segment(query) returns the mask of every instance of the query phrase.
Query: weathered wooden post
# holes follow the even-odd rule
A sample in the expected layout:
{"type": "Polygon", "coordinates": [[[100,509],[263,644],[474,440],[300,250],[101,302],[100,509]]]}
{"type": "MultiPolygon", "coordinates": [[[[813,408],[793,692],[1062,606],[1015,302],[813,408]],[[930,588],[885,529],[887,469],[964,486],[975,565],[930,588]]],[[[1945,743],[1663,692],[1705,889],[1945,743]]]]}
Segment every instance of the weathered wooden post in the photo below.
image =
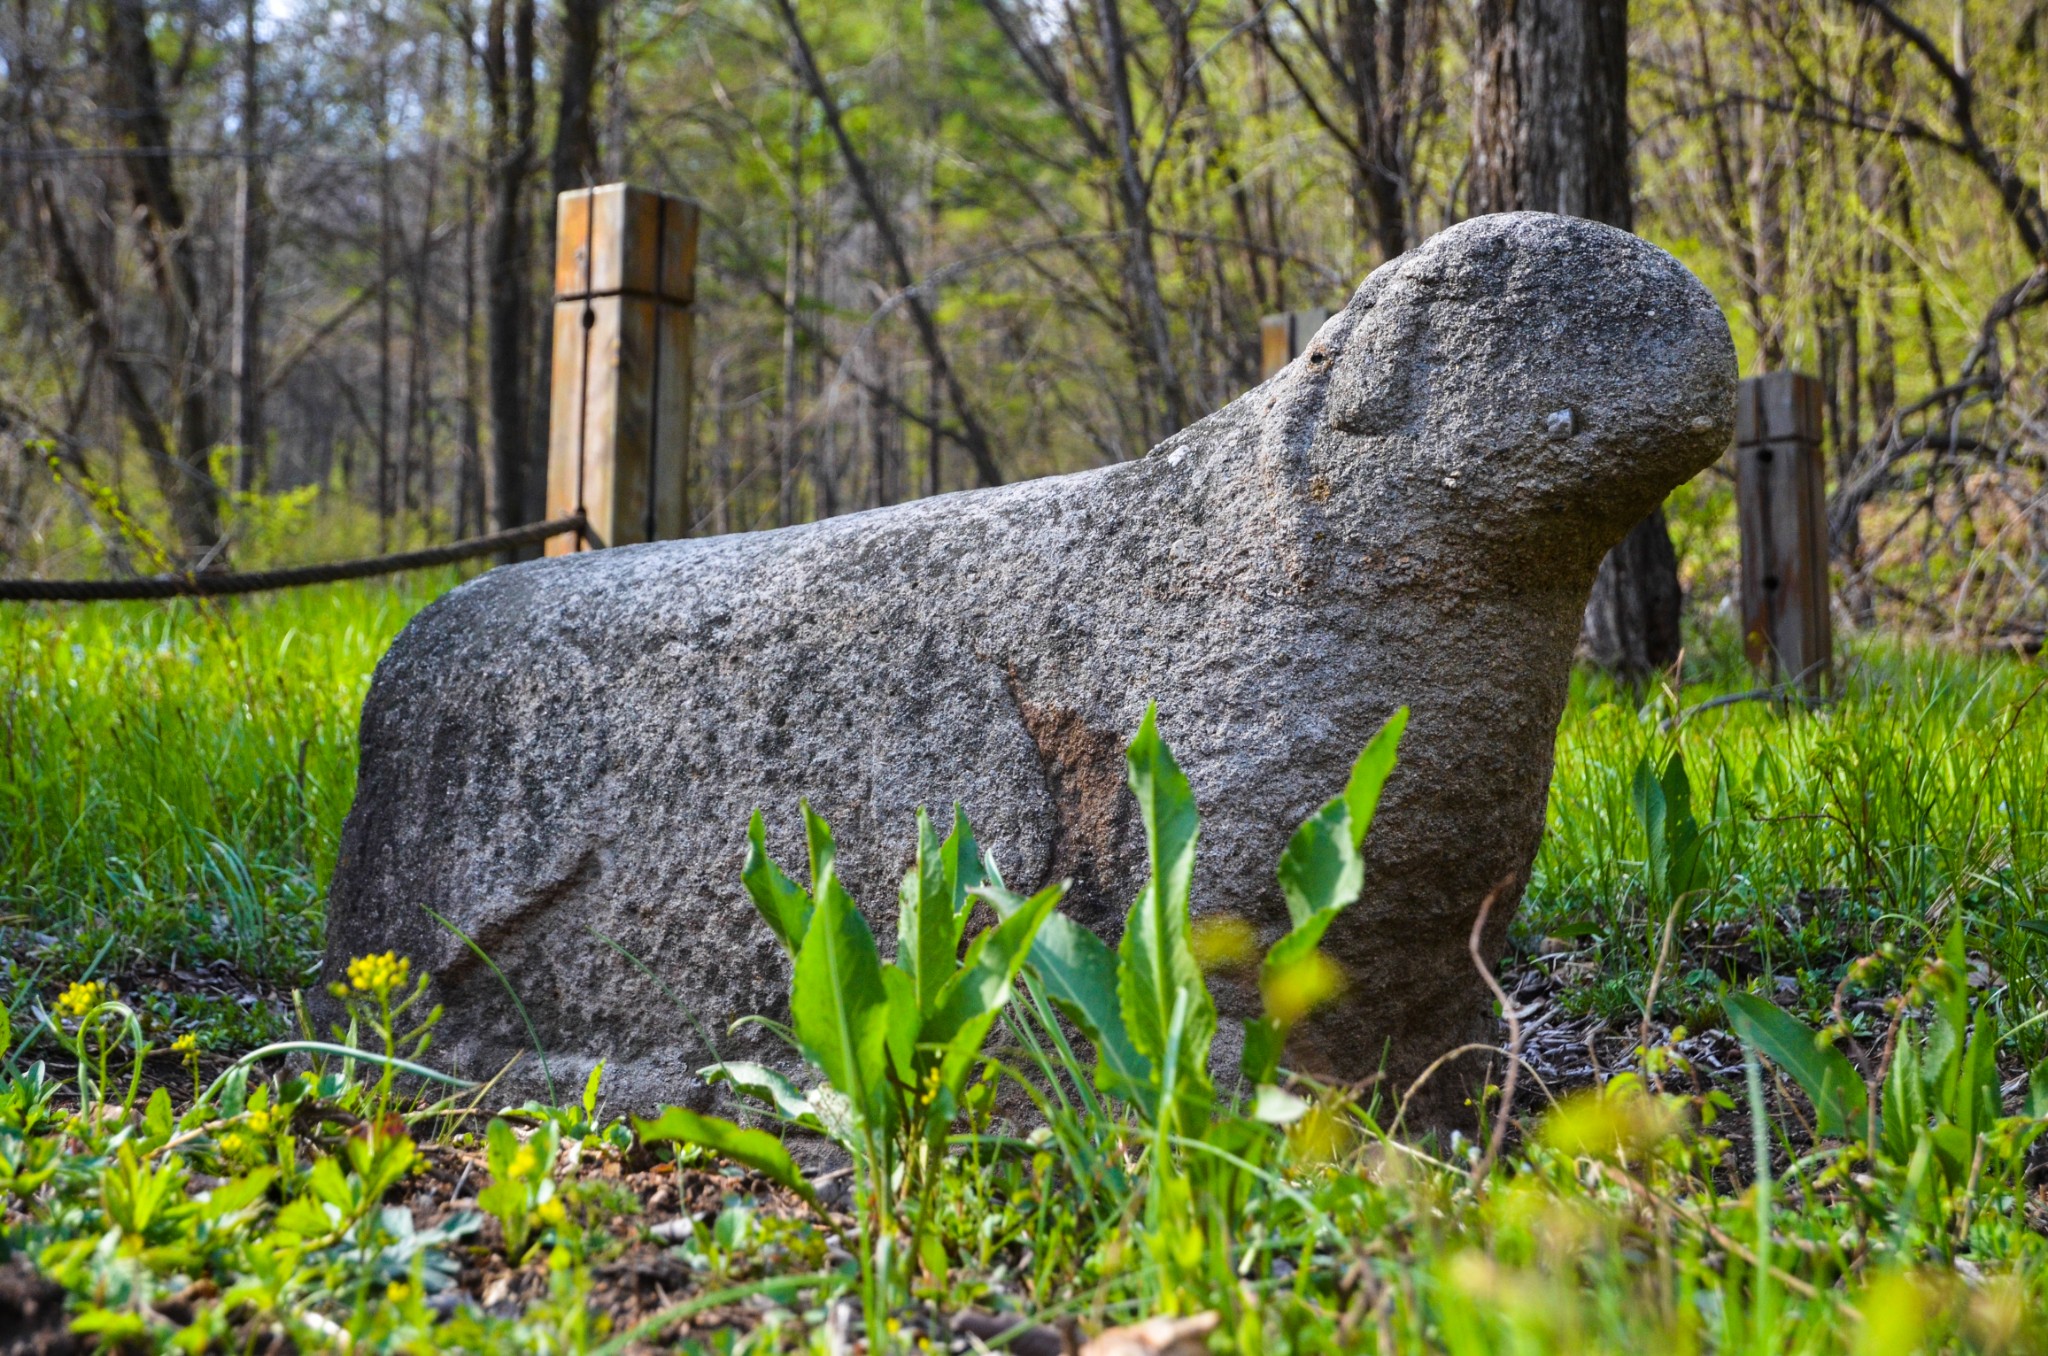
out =
{"type": "Polygon", "coordinates": [[[1831,618],[1824,473],[1822,458],[1823,399],[1820,381],[1800,373],[1778,372],[1742,381],[1737,408],[1737,510],[1740,539],[1742,619],[1748,659],[1774,682],[1797,683],[1810,695],[1818,695],[1831,681],[1831,618]]]}
{"type": "Polygon", "coordinates": [[[692,309],[698,221],[696,205],[618,183],[559,195],[546,513],[552,518],[582,511],[590,525],[587,536],[552,538],[547,554],[679,537],[689,525],[687,446],[691,408],[692,309]]]}
{"type": "Polygon", "coordinates": [[[1268,379],[1299,354],[1316,332],[1334,312],[1327,308],[1311,308],[1262,317],[1260,328],[1261,348],[1261,381],[1268,379]]]}

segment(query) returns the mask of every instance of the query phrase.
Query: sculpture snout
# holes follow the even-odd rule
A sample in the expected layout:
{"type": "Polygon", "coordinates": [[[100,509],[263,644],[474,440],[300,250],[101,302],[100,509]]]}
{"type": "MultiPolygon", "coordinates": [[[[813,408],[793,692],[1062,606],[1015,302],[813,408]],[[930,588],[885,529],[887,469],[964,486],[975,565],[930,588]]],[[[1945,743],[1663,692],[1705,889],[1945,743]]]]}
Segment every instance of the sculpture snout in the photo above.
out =
{"type": "Polygon", "coordinates": [[[1440,498],[1447,494],[1468,500],[1475,528],[1501,533],[1568,520],[1591,536],[1617,535],[1724,450],[1732,433],[1735,360],[1727,324],[1712,296],[1677,259],[1648,242],[1598,223],[1537,213],[1511,213],[1467,220],[1374,272],[1292,365],[1276,398],[1276,432],[1290,442],[1307,434],[1311,457],[1325,475],[1365,468],[1370,478],[1440,498]]]}

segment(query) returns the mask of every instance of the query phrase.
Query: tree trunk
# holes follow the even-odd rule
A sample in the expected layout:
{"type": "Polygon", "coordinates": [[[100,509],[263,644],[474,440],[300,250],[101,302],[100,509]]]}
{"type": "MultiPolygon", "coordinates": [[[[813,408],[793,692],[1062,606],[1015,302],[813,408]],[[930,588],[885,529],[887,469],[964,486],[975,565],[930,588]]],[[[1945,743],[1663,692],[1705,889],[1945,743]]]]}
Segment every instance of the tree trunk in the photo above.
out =
{"type": "Polygon", "coordinates": [[[262,288],[267,243],[268,205],[265,189],[266,165],[260,157],[262,106],[258,67],[257,0],[244,0],[241,64],[240,155],[236,208],[237,257],[235,271],[235,350],[233,360],[235,382],[236,488],[244,493],[254,490],[261,481],[265,456],[264,383],[262,364],[262,288]]]}
{"type": "Polygon", "coordinates": [[[192,558],[221,564],[218,493],[209,465],[213,438],[206,366],[210,353],[191,231],[174,175],[169,118],[163,102],[155,52],[148,31],[149,16],[143,0],[105,0],[109,106],[123,112],[112,124],[131,153],[125,159],[144,257],[164,311],[174,409],[175,449],[153,456],[154,468],[183,550],[192,558]]]}
{"type": "Polygon", "coordinates": [[[789,176],[782,303],[781,382],[776,471],[776,519],[778,526],[788,526],[796,522],[796,476],[802,463],[799,424],[801,395],[798,343],[798,309],[801,302],[804,197],[803,192],[803,142],[808,120],[808,98],[804,93],[794,39],[790,46],[791,87],[788,126],[789,176]]]}
{"type": "MultiPolygon", "coordinates": [[[[1543,210],[1632,228],[1626,95],[1628,73],[1626,0],[1481,0],[1479,7],[1471,206],[1478,212],[1543,210]]],[[[1674,662],[1679,655],[1682,594],[1668,529],[1661,507],[1650,514],[1603,560],[1586,609],[1580,648],[1596,665],[1636,678],[1674,662]]]]}
{"type": "Polygon", "coordinates": [[[917,286],[893,213],[847,129],[837,98],[823,75],[799,23],[792,0],[772,0],[791,42],[799,72],[826,124],[868,218],[876,230],[924,352],[948,398],[959,428],[947,431],[969,455],[984,486],[1000,485],[1003,479],[986,432],[958,374],[950,362],[932,311],[917,286]]]}
{"type": "MultiPolygon", "coordinates": [[[[593,116],[597,66],[603,45],[603,24],[611,0],[563,0],[559,7],[563,41],[560,54],[556,132],[550,160],[551,199],[546,206],[546,250],[542,259],[551,270],[558,246],[556,201],[561,193],[595,186],[602,173],[598,126],[593,116]]],[[[531,487],[544,487],[551,408],[554,324],[544,308],[535,334],[536,366],[529,430],[533,443],[531,487]]]]}
{"type": "Polygon", "coordinates": [[[1104,82],[1110,103],[1117,164],[1116,189],[1125,231],[1123,258],[1137,325],[1144,338],[1141,351],[1149,361],[1158,393],[1162,423],[1152,428],[1147,441],[1157,441],[1189,423],[1189,402],[1173,356],[1171,333],[1155,260],[1150,182],[1138,160],[1140,131],[1129,79],[1130,52],[1118,0],[1094,0],[1097,35],[1102,47],[1104,82]]]}
{"type": "Polygon", "coordinates": [[[392,180],[389,72],[390,53],[389,18],[381,3],[374,18],[378,54],[376,71],[378,147],[378,249],[379,271],[376,317],[378,405],[376,432],[376,499],[378,518],[378,552],[389,551],[392,514],[391,409],[393,398],[391,363],[391,284],[394,267],[392,259],[392,180]]]}
{"type": "Polygon", "coordinates": [[[532,234],[525,201],[534,158],[534,0],[490,0],[484,59],[491,117],[486,316],[487,373],[494,462],[493,515],[499,529],[520,525],[529,509],[529,499],[543,488],[545,478],[529,474],[534,450],[527,395],[531,305],[532,234]]]}

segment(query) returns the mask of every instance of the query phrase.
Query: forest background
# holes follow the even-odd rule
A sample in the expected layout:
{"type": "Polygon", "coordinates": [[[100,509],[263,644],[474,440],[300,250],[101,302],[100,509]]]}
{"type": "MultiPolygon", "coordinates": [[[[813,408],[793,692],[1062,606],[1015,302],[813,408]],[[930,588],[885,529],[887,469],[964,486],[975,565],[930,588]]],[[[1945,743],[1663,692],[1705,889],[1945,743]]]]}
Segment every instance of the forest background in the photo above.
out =
{"type": "MultiPolygon", "coordinates": [[[[1257,384],[1261,314],[1340,304],[1371,268],[1492,202],[1488,109],[1530,51],[1501,41],[1541,7],[1519,0],[406,0],[14,0],[0,11],[0,562],[7,574],[100,575],[311,560],[446,539],[542,517],[554,193],[622,179],[702,204],[690,492],[693,534],[748,530],[1128,458],[1257,384]]],[[[2037,650],[2048,624],[2048,209],[2048,0],[1636,0],[1591,0],[1626,28],[1627,210],[1636,230],[1682,257],[1724,302],[1747,374],[1796,367],[1822,380],[1839,621],[2037,650]]],[[[1727,616],[1735,572],[1731,471],[1727,462],[1673,495],[1669,517],[1695,619],[1727,616]]]]}

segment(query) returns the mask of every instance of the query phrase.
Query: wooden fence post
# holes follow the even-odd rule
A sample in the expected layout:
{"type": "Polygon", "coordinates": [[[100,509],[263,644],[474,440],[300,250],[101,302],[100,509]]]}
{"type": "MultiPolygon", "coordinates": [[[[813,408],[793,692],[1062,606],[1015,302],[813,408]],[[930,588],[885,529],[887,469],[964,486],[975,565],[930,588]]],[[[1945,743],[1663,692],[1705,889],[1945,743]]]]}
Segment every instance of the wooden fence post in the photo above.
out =
{"type": "Polygon", "coordinates": [[[1261,351],[1261,381],[1269,379],[1302,351],[1312,337],[1334,312],[1326,308],[1311,308],[1262,317],[1260,327],[1261,351]]]}
{"type": "Polygon", "coordinates": [[[620,183],[560,194],[555,269],[547,505],[549,519],[581,511],[589,523],[588,535],[550,539],[548,555],[683,536],[689,524],[687,449],[691,411],[692,310],[698,222],[696,205],[620,183]]]}
{"type": "Polygon", "coordinates": [[[1747,657],[1774,682],[1794,683],[1816,696],[1832,681],[1829,561],[1822,443],[1823,397],[1820,381],[1801,373],[1779,372],[1741,381],[1737,412],[1737,511],[1740,539],[1742,616],[1747,657]]]}

